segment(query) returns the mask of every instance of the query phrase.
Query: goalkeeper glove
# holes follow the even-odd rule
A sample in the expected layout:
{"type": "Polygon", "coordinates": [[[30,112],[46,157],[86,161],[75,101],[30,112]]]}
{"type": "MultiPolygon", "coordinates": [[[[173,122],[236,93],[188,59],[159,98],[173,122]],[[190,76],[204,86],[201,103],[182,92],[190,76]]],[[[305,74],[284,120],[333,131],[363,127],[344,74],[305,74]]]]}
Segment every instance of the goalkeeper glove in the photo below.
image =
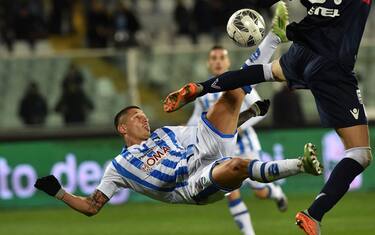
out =
{"type": "Polygon", "coordinates": [[[249,109],[253,111],[255,116],[263,116],[268,112],[270,104],[270,100],[266,99],[264,100],[260,100],[253,103],[249,109]]]}
{"type": "Polygon", "coordinates": [[[35,182],[34,187],[42,191],[43,191],[49,195],[55,197],[61,200],[65,192],[65,190],[63,189],[58,181],[55,176],[51,175],[48,176],[42,177],[37,179],[36,184],[35,182]]]}

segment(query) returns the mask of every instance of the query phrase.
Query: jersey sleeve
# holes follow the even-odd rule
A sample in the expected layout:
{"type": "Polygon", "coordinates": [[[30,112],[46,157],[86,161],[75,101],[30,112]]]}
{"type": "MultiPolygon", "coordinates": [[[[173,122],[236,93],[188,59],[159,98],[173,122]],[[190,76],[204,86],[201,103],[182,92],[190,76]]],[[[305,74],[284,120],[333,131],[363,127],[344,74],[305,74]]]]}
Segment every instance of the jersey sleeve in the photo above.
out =
{"type": "Polygon", "coordinates": [[[187,126],[197,126],[199,120],[200,120],[202,112],[204,111],[202,100],[199,97],[194,103],[194,109],[193,113],[189,119],[187,123],[187,126]]]}
{"type": "Polygon", "coordinates": [[[100,191],[104,194],[110,199],[120,188],[126,188],[128,187],[119,173],[117,172],[112,163],[110,163],[106,168],[106,169],[100,183],[97,187],[96,189],[100,191]]]}
{"type": "MultiPolygon", "coordinates": [[[[245,97],[241,111],[243,111],[249,108],[251,105],[257,101],[261,100],[260,96],[259,95],[255,89],[253,89],[249,95],[248,93],[245,97]]],[[[266,115],[264,116],[260,116],[252,118],[251,118],[240,126],[240,128],[244,130],[255,125],[259,122],[264,119],[266,115]]]]}

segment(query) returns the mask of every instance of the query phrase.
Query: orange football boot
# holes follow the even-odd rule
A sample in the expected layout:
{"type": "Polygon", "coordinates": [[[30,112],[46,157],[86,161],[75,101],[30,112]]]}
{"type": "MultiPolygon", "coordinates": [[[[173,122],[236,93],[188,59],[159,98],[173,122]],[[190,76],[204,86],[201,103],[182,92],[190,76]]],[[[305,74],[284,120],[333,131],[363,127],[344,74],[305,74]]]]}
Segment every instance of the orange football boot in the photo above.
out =
{"type": "Polygon", "coordinates": [[[188,103],[194,101],[201,91],[202,89],[200,86],[195,83],[189,83],[187,84],[177,91],[170,93],[166,98],[163,103],[163,107],[165,112],[171,112],[175,111],[179,109],[188,103]]]}
{"type": "Polygon", "coordinates": [[[296,225],[297,225],[308,235],[321,235],[320,230],[320,223],[316,220],[311,217],[307,212],[308,211],[300,211],[302,212],[298,212],[295,218],[296,218],[296,225]]]}

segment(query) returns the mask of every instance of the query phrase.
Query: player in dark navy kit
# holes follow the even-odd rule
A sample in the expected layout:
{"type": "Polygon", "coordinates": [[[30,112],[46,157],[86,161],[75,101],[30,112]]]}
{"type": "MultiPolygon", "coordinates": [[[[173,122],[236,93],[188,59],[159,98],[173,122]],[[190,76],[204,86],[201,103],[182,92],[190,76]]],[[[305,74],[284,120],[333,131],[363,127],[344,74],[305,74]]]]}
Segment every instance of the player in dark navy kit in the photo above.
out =
{"type": "MultiPolygon", "coordinates": [[[[169,95],[164,102],[164,110],[168,112],[175,111],[187,103],[204,94],[222,91],[267,81],[286,81],[291,89],[310,89],[315,99],[322,125],[334,128],[343,141],[346,150],[344,158],[337,164],[328,180],[312,204],[307,210],[297,213],[296,218],[297,225],[309,235],[315,235],[320,234],[320,222],[325,213],[329,211],[341,198],[347,191],[352,180],[369,166],[372,160],[367,119],[356,77],[353,70],[361,40],[372,2],[371,0],[301,0],[307,11],[307,15],[300,23],[292,23],[287,26],[287,36],[293,43],[288,51],[279,59],[269,64],[252,65],[241,70],[227,72],[202,83],[189,83],[179,90],[169,95]]],[[[276,0],[263,0],[263,3],[274,4],[276,0]]]]}

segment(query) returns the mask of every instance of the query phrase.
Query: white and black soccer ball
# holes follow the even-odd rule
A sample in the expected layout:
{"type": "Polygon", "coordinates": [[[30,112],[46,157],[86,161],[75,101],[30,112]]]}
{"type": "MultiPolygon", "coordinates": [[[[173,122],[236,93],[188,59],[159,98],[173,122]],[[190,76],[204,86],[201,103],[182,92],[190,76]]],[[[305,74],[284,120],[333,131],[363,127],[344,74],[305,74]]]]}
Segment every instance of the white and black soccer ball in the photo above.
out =
{"type": "Polygon", "coordinates": [[[242,47],[250,47],[259,44],[263,38],[265,34],[265,23],[263,17],[259,13],[254,10],[250,9],[241,9],[232,14],[232,15],[228,21],[227,26],[227,32],[230,38],[238,45],[242,47]]]}

